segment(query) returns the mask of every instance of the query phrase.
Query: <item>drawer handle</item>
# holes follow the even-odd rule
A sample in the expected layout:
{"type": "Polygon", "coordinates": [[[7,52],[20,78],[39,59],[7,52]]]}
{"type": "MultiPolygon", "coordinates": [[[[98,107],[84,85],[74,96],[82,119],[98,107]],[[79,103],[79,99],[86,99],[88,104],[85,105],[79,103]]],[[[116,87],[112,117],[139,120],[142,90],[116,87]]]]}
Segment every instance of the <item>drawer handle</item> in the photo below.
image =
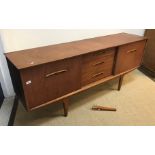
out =
{"type": "Polygon", "coordinates": [[[98,63],[92,65],[95,66],[100,65],[106,63],[103,61],[102,62],[98,62],[98,63]]]}
{"type": "Polygon", "coordinates": [[[106,54],[108,52],[106,51],[102,51],[94,53],[96,55],[106,54]]]}
{"type": "Polygon", "coordinates": [[[47,78],[51,76],[52,76],[66,72],[68,71],[66,70],[59,70],[61,71],[57,71],[52,73],[47,74],[46,77],[47,78]]]}
{"type": "Polygon", "coordinates": [[[138,51],[136,49],[132,49],[132,50],[127,51],[127,53],[132,53],[138,51]]]}
{"type": "Polygon", "coordinates": [[[103,72],[93,75],[93,78],[97,77],[105,73],[103,72]]]}

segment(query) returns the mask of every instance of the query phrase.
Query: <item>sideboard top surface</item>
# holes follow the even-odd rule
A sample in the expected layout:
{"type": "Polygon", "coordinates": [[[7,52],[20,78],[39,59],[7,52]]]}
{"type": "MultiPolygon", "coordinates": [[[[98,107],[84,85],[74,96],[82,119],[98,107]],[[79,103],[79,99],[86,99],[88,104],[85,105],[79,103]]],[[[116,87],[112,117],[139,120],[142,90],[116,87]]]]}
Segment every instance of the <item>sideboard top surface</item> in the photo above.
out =
{"type": "Polygon", "coordinates": [[[147,38],[131,34],[124,33],[120,33],[118,34],[110,35],[88,39],[59,44],[41,47],[19,51],[7,53],[5,54],[8,59],[14,64],[17,69],[22,69],[47,63],[73,57],[89,53],[91,52],[100,50],[119,46],[138,41],[144,40],[147,38]]]}

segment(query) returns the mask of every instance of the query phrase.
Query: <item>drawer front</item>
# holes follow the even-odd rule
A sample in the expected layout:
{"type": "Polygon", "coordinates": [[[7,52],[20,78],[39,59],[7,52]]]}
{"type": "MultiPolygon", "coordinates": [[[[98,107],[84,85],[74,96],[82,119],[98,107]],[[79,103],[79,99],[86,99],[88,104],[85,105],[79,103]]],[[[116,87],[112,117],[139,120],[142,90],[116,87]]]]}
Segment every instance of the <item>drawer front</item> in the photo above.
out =
{"type": "Polygon", "coordinates": [[[82,86],[86,85],[101,79],[108,76],[112,74],[113,64],[114,59],[115,51],[113,48],[112,50],[104,51],[101,53],[93,54],[84,56],[83,58],[82,73],[82,86]]]}
{"type": "Polygon", "coordinates": [[[22,80],[24,87],[24,92],[26,97],[27,105],[30,109],[43,104],[57,98],[76,90],[80,88],[81,87],[80,76],[80,65],[81,65],[80,61],[80,57],[76,57],[78,58],[74,58],[60,61],[51,63],[28,69],[22,71],[21,76],[22,74],[22,80]]]}
{"type": "Polygon", "coordinates": [[[119,73],[127,71],[136,67],[140,67],[139,66],[142,60],[143,52],[144,54],[144,49],[146,41],[139,41],[141,42],[131,43],[133,44],[124,45],[120,47],[119,46],[118,53],[116,62],[115,73],[115,74],[119,74],[119,73]]]}
{"type": "Polygon", "coordinates": [[[83,58],[83,64],[86,65],[92,65],[96,62],[102,61],[102,59],[108,59],[113,57],[115,53],[115,49],[106,49],[108,50],[103,50],[99,51],[84,55],[83,58]]]}
{"type": "Polygon", "coordinates": [[[108,76],[112,75],[112,71],[113,65],[111,64],[112,65],[108,68],[104,68],[100,70],[102,71],[95,72],[97,73],[93,72],[89,73],[90,72],[85,73],[82,77],[82,86],[84,86],[91,83],[102,79],[108,76]]]}

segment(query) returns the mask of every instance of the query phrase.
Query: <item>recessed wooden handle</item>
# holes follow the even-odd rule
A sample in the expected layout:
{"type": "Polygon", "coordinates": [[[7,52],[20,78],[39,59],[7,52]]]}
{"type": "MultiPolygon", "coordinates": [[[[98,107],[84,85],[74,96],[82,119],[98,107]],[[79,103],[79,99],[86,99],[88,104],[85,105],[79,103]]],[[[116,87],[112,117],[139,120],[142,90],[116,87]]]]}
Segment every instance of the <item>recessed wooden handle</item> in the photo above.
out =
{"type": "Polygon", "coordinates": [[[109,53],[106,51],[100,51],[93,53],[96,55],[106,54],[104,55],[111,55],[111,53],[109,53]]]}
{"type": "Polygon", "coordinates": [[[98,55],[105,54],[108,52],[106,51],[97,51],[99,52],[95,52],[94,55],[98,55]]]}
{"type": "Polygon", "coordinates": [[[103,74],[104,74],[104,72],[100,72],[100,73],[93,75],[93,78],[97,77],[103,74]]]}
{"type": "Polygon", "coordinates": [[[53,72],[46,75],[46,78],[50,77],[51,76],[52,76],[66,72],[68,71],[66,70],[62,70],[54,72],[53,72]]]}
{"type": "Polygon", "coordinates": [[[99,62],[93,65],[94,66],[100,65],[105,63],[104,62],[104,61],[100,62],[99,62]]]}
{"type": "Polygon", "coordinates": [[[132,50],[127,51],[127,53],[132,53],[138,51],[136,49],[132,49],[132,50]]]}

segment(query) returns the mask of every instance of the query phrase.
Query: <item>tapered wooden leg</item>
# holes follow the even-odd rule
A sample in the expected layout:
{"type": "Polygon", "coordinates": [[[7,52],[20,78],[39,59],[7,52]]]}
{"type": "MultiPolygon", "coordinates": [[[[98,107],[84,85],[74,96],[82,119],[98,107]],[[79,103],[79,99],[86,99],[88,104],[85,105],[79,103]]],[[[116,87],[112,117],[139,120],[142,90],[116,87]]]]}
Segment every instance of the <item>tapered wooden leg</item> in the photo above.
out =
{"type": "Polygon", "coordinates": [[[9,120],[8,125],[9,126],[13,126],[14,124],[16,114],[18,106],[18,102],[19,100],[17,96],[15,96],[13,105],[12,109],[9,120]]]}
{"type": "Polygon", "coordinates": [[[121,89],[122,83],[123,83],[123,79],[124,75],[121,75],[119,79],[118,87],[118,91],[122,90],[121,89]]]}
{"type": "Polygon", "coordinates": [[[65,117],[69,116],[68,115],[68,101],[69,103],[68,99],[64,99],[63,102],[64,114],[65,117]]]}

